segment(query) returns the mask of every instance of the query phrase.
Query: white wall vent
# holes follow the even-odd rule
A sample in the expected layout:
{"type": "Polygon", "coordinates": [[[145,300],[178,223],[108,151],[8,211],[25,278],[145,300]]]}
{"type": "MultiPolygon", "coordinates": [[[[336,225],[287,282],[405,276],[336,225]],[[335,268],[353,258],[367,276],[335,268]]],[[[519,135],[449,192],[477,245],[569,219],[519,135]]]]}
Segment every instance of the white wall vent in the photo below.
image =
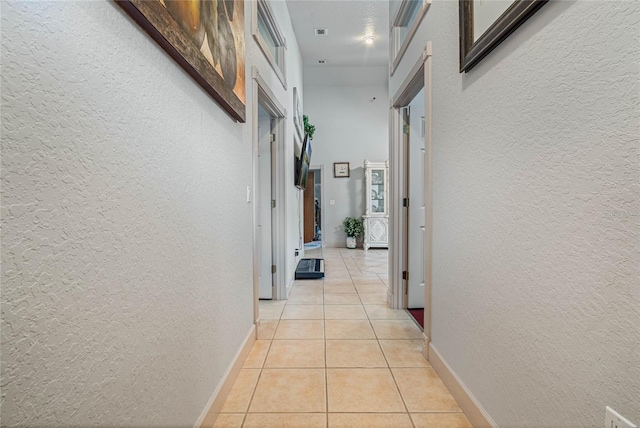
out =
{"type": "Polygon", "coordinates": [[[315,35],[319,36],[323,36],[328,34],[328,29],[324,28],[314,28],[314,31],[315,35]]]}
{"type": "Polygon", "coordinates": [[[326,64],[327,62],[327,60],[325,59],[321,59],[317,60],[317,63],[320,64],[326,64]]]}

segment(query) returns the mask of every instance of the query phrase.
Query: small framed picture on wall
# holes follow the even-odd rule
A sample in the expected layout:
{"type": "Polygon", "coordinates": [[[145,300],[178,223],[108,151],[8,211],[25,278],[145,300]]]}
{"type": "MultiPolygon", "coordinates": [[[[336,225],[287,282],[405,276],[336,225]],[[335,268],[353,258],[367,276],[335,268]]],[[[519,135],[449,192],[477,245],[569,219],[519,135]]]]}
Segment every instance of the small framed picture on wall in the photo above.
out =
{"type": "Polygon", "coordinates": [[[350,173],[349,162],[335,162],[334,165],[334,177],[339,178],[345,178],[350,176],[350,173]]]}

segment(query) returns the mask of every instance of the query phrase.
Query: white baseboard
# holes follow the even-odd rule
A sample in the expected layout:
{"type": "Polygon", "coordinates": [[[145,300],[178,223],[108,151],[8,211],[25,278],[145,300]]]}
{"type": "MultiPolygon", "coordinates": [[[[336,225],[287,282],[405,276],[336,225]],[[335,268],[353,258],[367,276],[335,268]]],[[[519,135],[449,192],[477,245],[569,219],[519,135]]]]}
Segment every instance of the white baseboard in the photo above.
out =
{"type": "Polygon", "coordinates": [[[428,359],[432,366],[449,390],[465,414],[465,415],[474,428],[498,428],[496,424],[461,380],[442,357],[432,343],[429,343],[428,359]]]}
{"type": "MultiPolygon", "coordinates": [[[[294,274],[290,280],[288,285],[286,288],[286,298],[284,299],[288,299],[290,293],[295,282],[295,271],[294,274]]],[[[297,262],[296,265],[297,267],[297,262]]]]}
{"type": "Polygon", "coordinates": [[[213,393],[206,406],[193,428],[208,428],[213,427],[217,418],[232,387],[235,382],[246,359],[256,339],[256,326],[253,324],[242,345],[231,362],[213,393]]]}
{"type": "Polygon", "coordinates": [[[430,344],[431,342],[429,337],[423,332],[422,337],[422,353],[424,357],[427,361],[430,361],[429,354],[430,344]]]}

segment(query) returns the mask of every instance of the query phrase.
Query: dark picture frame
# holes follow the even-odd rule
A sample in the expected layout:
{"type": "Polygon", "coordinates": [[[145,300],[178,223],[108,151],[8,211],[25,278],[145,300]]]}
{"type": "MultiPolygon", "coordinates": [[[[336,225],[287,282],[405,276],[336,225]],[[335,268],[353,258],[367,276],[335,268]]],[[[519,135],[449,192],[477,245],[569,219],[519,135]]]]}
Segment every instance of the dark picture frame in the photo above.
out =
{"type": "Polygon", "coordinates": [[[539,9],[549,0],[515,0],[499,18],[475,41],[473,27],[474,18],[473,11],[473,0],[459,0],[460,64],[460,73],[469,71],[539,9]]]}
{"type": "Polygon", "coordinates": [[[234,119],[243,124],[246,120],[246,95],[244,42],[244,0],[239,0],[201,2],[198,9],[185,11],[176,9],[183,6],[187,2],[170,2],[171,11],[158,0],[113,0],[139,25],[230,115],[234,119]],[[211,59],[207,59],[202,50],[209,51],[211,59]],[[192,27],[193,31],[189,32],[185,29],[192,27]],[[213,21],[218,25],[210,25],[213,21]],[[215,15],[216,19],[210,17],[215,15]]]}
{"type": "Polygon", "coordinates": [[[349,162],[335,162],[334,165],[334,178],[346,178],[350,177],[350,169],[349,162]],[[346,170],[345,168],[346,165],[346,170]]]}

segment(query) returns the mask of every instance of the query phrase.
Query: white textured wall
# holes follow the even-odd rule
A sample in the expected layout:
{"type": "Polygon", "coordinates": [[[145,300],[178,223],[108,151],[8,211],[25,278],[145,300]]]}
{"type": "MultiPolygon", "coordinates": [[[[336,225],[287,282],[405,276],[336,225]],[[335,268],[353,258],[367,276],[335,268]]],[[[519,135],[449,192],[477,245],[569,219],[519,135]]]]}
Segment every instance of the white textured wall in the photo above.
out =
{"type": "Polygon", "coordinates": [[[316,166],[324,165],[325,175],[324,179],[323,212],[324,220],[323,241],[325,246],[334,247],[345,247],[346,236],[342,227],[343,219],[348,216],[362,216],[365,212],[365,189],[363,164],[365,159],[372,161],[384,161],[388,159],[388,90],[386,86],[317,86],[305,84],[305,96],[304,111],[317,129],[313,139],[311,164],[316,166]],[[333,162],[350,162],[350,178],[334,178],[333,173],[333,162]],[[330,205],[329,200],[335,200],[335,205],[330,205]]]}
{"type": "MultiPolygon", "coordinates": [[[[251,204],[246,203],[246,186],[252,185],[251,108],[245,125],[236,123],[113,2],[1,2],[2,23],[2,332],[2,426],[27,425],[191,426],[195,423],[252,325],[251,204]]],[[[274,82],[274,76],[247,37],[247,73],[255,63],[267,81],[274,82]]],[[[288,41],[300,77],[300,59],[294,39],[288,41]]],[[[290,112],[290,96],[282,88],[281,100],[290,112]]],[[[251,102],[251,87],[248,79],[248,106],[251,102]]],[[[250,17],[250,3],[244,11],[250,17]]]]}
{"type": "Polygon", "coordinates": [[[458,3],[451,1],[435,1],[391,85],[392,95],[428,40],[433,40],[433,229],[433,344],[499,426],[602,426],[606,404],[612,406],[628,418],[640,424],[640,170],[640,102],[639,98],[640,16],[639,2],[550,2],[469,73],[458,74],[458,3]]]}

